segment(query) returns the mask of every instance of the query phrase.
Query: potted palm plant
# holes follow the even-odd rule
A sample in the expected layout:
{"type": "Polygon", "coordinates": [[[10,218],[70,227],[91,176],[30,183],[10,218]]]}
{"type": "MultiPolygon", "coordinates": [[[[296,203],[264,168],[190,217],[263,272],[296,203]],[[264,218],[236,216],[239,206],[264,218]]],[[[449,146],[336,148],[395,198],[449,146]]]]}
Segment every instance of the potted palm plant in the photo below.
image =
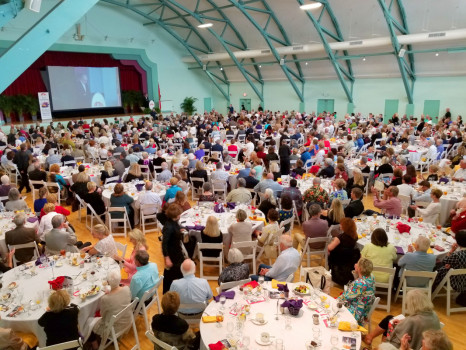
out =
{"type": "Polygon", "coordinates": [[[11,96],[4,95],[0,95],[0,108],[3,112],[4,117],[6,121],[6,123],[10,124],[11,122],[11,115],[14,109],[13,106],[13,97],[11,96]]]}
{"type": "Polygon", "coordinates": [[[180,105],[181,110],[185,113],[189,115],[193,115],[193,113],[197,111],[197,110],[194,104],[198,99],[194,97],[186,97],[180,105]]]}
{"type": "Polygon", "coordinates": [[[37,120],[37,116],[39,109],[39,103],[38,98],[34,95],[27,95],[26,98],[26,110],[29,114],[30,113],[32,119],[35,123],[37,120]]]}

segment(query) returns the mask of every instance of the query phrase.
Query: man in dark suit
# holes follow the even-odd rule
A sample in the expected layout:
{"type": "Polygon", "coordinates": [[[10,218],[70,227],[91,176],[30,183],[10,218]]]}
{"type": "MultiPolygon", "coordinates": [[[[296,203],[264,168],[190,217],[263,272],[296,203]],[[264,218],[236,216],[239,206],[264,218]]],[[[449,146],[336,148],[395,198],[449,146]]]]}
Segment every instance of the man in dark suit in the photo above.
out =
{"type": "Polygon", "coordinates": [[[26,187],[27,193],[31,192],[31,189],[29,185],[29,181],[28,176],[27,169],[29,165],[29,155],[26,151],[26,143],[22,143],[20,146],[20,151],[16,153],[14,158],[13,161],[17,166],[18,170],[21,175],[21,184],[19,188],[19,190],[20,194],[22,190],[26,187]]]}
{"type": "MultiPolygon", "coordinates": [[[[34,228],[28,228],[24,226],[26,222],[26,214],[21,212],[15,215],[13,222],[16,224],[16,228],[5,233],[5,241],[6,245],[15,245],[24,244],[32,242],[40,243],[39,237],[38,237],[34,228]]],[[[26,248],[15,251],[15,257],[18,261],[22,263],[29,262],[33,258],[34,252],[34,248],[26,248]]]]}
{"type": "MultiPolygon", "coordinates": [[[[34,170],[30,171],[28,174],[30,180],[35,181],[42,181],[46,182],[47,180],[47,174],[46,172],[41,170],[40,167],[40,163],[37,159],[33,164],[34,164],[34,170]]],[[[43,186],[41,185],[34,185],[34,188],[37,189],[43,186]]]]}
{"type": "Polygon", "coordinates": [[[221,145],[221,141],[219,138],[212,147],[212,151],[215,151],[223,153],[223,146],[221,145]]]}
{"type": "Polygon", "coordinates": [[[88,77],[86,73],[82,73],[77,77],[76,86],[76,94],[77,108],[88,108],[92,107],[91,104],[91,100],[92,98],[88,82],[88,77]]]}
{"type": "MultiPolygon", "coordinates": [[[[161,167],[162,163],[165,163],[166,161],[162,156],[163,152],[160,150],[158,151],[157,152],[157,158],[156,156],[153,160],[153,165],[157,167],[161,167]]],[[[155,172],[159,173],[163,170],[160,168],[159,168],[155,170],[157,171],[155,172]]]]}
{"type": "Polygon", "coordinates": [[[246,188],[254,188],[259,182],[260,181],[255,178],[256,174],[256,173],[255,169],[251,169],[249,173],[249,175],[244,178],[246,182],[246,188]]]}
{"type": "Polygon", "coordinates": [[[344,208],[345,217],[352,218],[357,216],[361,214],[364,210],[364,204],[362,203],[362,199],[363,193],[361,189],[356,187],[352,189],[351,194],[351,201],[345,209],[344,208]]]}

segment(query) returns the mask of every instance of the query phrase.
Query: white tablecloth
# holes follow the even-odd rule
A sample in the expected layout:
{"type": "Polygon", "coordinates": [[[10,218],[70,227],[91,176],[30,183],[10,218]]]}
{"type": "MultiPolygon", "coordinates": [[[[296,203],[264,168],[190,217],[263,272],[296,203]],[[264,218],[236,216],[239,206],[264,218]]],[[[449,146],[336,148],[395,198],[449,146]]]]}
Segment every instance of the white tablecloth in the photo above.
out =
{"type": "MultiPolygon", "coordinates": [[[[275,338],[282,339],[285,350],[306,349],[305,342],[313,340],[314,327],[320,329],[320,339],[321,345],[318,349],[330,349],[334,346],[338,349],[343,349],[343,337],[351,337],[351,332],[343,332],[335,328],[326,327],[324,320],[330,315],[334,314],[334,305],[337,301],[328,295],[325,302],[329,305],[328,309],[321,307],[320,295],[313,291],[310,296],[300,297],[291,292],[289,296],[303,298],[305,303],[318,305],[318,310],[311,310],[305,304],[297,316],[290,316],[287,309],[284,314],[279,313],[277,321],[277,299],[270,299],[250,305],[250,313],[247,318],[241,335],[250,337],[249,349],[268,348],[258,345],[257,340],[262,332],[267,332],[273,337],[270,349],[275,349],[275,338]],[[257,325],[252,322],[258,312],[264,314],[265,324],[257,325]],[[312,317],[314,313],[319,313],[319,325],[314,326],[312,317]],[[332,345],[331,339],[335,335],[338,339],[338,345],[332,345]],[[286,323],[289,320],[292,329],[286,328],[286,323]]],[[[238,288],[234,288],[235,294],[235,299],[227,299],[224,312],[224,320],[220,329],[216,323],[200,323],[201,343],[201,349],[208,349],[208,345],[227,338],[227,325],[230,321],[236,326],[236,317],[230,313],[234,304],[241,305],[249,304],[238,288]]],[[[344,306],[338,315],[340,321],[356,322],[354,318],[344,306]]],[[[221,305],[213,300],[206,308],[205,313],[212,316],[216,315],[221,305]]],[[[361,342],[360,332],[356,332],[356,349],[359,349],[361,342]]],[[[232,338],[241,340],[241,336],[235,328],[232,338]]],[[[272,290],[270,283],[266,281],[265,288],[272,290]]],[[[291,290],[302,283],[291,284],[291,290]]],[[[283,299],[279,301],[281,305],[283,299]]]]}
{"type": "MultiPolygon", "coordinates": [[[[99,165],[87,164],[82,164],[86,166],[86,172],[90,177],[91,181],[95,182],[97,186],[100,186],[101,182],[100,178],[101,174],[102,169],[103,171],[103,166],[99,165]]],[[[74,174],[78,173],[78,168],[76,167],[71,167],[65,166],[67,167],[60,167],[60,170],[61,174],[65,180],[69,185],[73,185],[72,176],[74,174]]]]}
{"type": "Polygon", "coordinates": [[[357,221],[357,226],[358,234],[362,236],[357,242],[358,245],[361,250],[367,244],[371,241],[370,234],[377,228],[383,228],[387,233],[388,238],[388,242],[395,246],[401,247],[405,253],[408,252],[408,246],[414,242],[420,234],[426,236],[431,239],[431,246],[437,245],[446,249],[442,252],[432,248],[433,254],[442,259],[450,249],[452,244],[455,242],[452,237],[439,230],[434,226],[423,222],[419,223],[412,222],[408,223],[411,228],[410,233],[400,234],[395,225],[399,222],[407,223],[406,220],[394,220],[386,219],[381,216],[377,216],[377,218],[369,217],[363,221],[357,221]],[[387,231],[387,225],[389,226],[389,230],[387,231]]]}
{"type": "MultiPolygon", "coordinates": [[[[92,285],[97,285],[102,288],[102,280],[106,278],[107,271],[104,267],[106,264],[110,268],[117,268],[118,266],[113,259],[102,258],[109,262],[104,262],[102,267],[96,267],[95,263],[86,263],[84,269],[76,266],[71,266],[65,258],[58,261],[64,265],[60,267],[35,267],[36,275],[31,277],[31,268],[21,272],[16,277],[15,270],[24,269],[24,265],[9,271],[3,275],[3,283],[4,287],[1,293],[2,296],[7,293],[11,293],[13,297],[6,301],[2,301],[3,305],[8,305],[10,309],[5,312],[0,312],[1,317],[0,326],[18,331],[27,333],[31,332],[35,334],[39,341],[39,346],[45,346],[46,338],[43,328],[38,325],[38,320],[45,311],[47,305],[47,301],[50,291],[48,281],[60,276],[68,276],[74,279],[74,289],[76,296],[71,297],[71,302],[80,307],[79,318],[79,325],[82,330],[87,319],[92,316],[100,308],[99,300],[103,293],[101,290],[97,295],[87,298],[82,302],[77,291],[83,292],[90,289],[92,285]],[[31,301],[33,305],[37,300],[40,292],[42,295],[42,301],[39,305],[35,304],[36,310],[26,311],[21,313],[13,318],[6,316],[16,306],[31,301]],[[8,289],[8,284],[14,281],[17,283],[18,287],[12,290],[8,289]],[[90,271],[95,271],[95,281],[90,281],[90,271]],[[88,280],[84,280],[82,276],[85,270],[88,275],[88,280]]],[[[82,260],[78,256],[78,261],[82,260]]]]}
{"type": "Polygon", "coordinates": [[[444,193],[440,199],[441,206],[441,210],[439,220],[440,224],[443,225],[446,223],[450,215],[450,211],[455,208],[456,204],[461,200],[466,192],[466,184],[457,182],[450,183],[446,185],[441,185],[431,182],[431,189],[438,188],[444,193]]]}
{"type": "MultiPolygon", "coordinates": [[[[0,218],[0,254],[4,259],[8,253],[8,251],[5,240],[5,233],[15,228],[16,227],[14,223],[13,224],[12,219],[15,215],[11,212],[12,213],[3,213],[2,218],[0,218]],[[9,215],[13,216],[10,218],[4,218],[8,215],[9,215]]],[[[28,227],[33,228],[37,230],[39,223],[39,221],[33,222],[35,223],[26,222],[25,227],[28,227]]],[[[27,216],[30,217],[35,217],[34,213],[27,216]]]]}

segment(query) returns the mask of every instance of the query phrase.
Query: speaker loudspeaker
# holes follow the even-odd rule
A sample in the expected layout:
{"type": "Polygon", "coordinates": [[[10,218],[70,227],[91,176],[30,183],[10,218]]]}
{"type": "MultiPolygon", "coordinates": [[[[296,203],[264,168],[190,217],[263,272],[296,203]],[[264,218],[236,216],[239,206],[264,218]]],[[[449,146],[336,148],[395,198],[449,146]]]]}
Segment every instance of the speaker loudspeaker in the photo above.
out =
{"type": "Polygon", "coordinates": [[[26,0],[25,3],[25,7],[31,11],[37,12],[41,12],[40,11],[42,0],[26,0]]]}

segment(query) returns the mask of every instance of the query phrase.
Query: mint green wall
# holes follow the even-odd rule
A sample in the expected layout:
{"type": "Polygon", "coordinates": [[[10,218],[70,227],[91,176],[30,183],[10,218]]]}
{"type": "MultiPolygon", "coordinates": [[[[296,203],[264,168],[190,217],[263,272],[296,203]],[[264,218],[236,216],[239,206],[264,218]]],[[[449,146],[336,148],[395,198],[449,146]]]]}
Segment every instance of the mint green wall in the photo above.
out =
{"type": "MultiPolygon", "coordinates": [[[[414,116],[420,116],[423,112],[424,100],[440,100],[440,112],[442,116],[448,106],[454,115],[463,113],[466,109],[466,99],[463,95],[466,90],[466,79],[462,77],[422,77],[417,79],[414,90],[414,116]]],[[[399,99],[399,115],[405,114],[408,102],[401,79],[395,78],[386,79],[357,79],[354,85],[353,95],[354,99],[354,111],[366,114],[370,113],[383,114],[386,99],[399,99]]],[[[348,102],[339,82],[335,80],[306,81],[304,92],[305,96],[305,111],[310,112],[317,110],[317,99],[335,99],[335,109],[340,117],[344,116],[348,108],[348,102]]],[[[265,82],[264,89],[265,108],[273,110],[299,110],[299,100],[289,84],[283,80],[276,82],[265,82]]],[[[251,98],[252,107],[256,109],[260,101],[247,84],[243,83],[232,83],[230,88],[232,104],[238,109],[239,98],[243,98],[243,93],[247,93],[247,98],[251,98]]]]}

